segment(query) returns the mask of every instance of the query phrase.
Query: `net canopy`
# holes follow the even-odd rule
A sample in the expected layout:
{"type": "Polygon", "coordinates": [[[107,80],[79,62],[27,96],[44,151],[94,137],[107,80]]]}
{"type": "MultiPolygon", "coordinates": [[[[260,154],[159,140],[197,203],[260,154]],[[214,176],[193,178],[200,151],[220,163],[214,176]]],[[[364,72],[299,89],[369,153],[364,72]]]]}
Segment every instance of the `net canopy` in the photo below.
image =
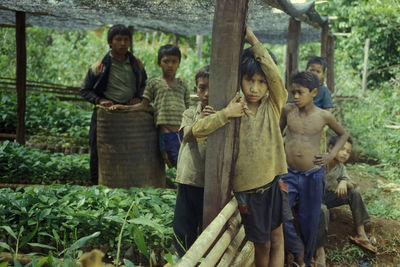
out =
{"type": "MultiPolygon", "coordinates": [[[[143,32],[154,31],[170,32],[182,35],[209,35],[212,31],[212,24],[216,0],[0,0],[0,25],[9,26],[15,25],[15,11],[21,11],[26,13],[26,25],[69,30],[82,30],[104,28],[119,23],[134,27],[135,29],[143,32]]],[[[293,4],[288,0],[249,0],[248,22],[261,41],[269,43],[286,43],[289,17],[294,17],[307,23],[302,23],[301,38],[302,43],[320,40],[320,27],[328,23],[327,18],[318,14],[314,8],[315,2],[293,4]]]]}

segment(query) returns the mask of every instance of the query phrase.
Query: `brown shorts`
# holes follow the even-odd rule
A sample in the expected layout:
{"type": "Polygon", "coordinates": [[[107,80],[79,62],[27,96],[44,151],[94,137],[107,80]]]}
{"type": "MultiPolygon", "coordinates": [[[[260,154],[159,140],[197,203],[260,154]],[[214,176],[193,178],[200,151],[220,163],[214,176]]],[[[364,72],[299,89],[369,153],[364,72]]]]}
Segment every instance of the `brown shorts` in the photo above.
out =
{"type": "Polygon", "coordinates": [[[242,220],[248,240],[257,243],[265,243],[269,241],[272,230],[276,229],[278,227],[284,222],[293,218],[291,210],[289,206],[289,201],[287,192],[284,192],[285,185],[281,186],[280,183],[280,177],[277,176],[269,185],[263,187],[270,187],[262,193],[256,193],[251,190],[251,193],[244,193],[247,206],[247,213],[241,213],[242,220]]]}

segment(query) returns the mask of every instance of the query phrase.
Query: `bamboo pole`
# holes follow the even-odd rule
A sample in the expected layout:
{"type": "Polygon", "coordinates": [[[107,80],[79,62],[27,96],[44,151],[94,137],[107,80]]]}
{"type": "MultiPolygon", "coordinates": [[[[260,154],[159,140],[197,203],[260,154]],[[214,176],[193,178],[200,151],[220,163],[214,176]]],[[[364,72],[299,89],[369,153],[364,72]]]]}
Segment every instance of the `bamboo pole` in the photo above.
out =
{"type": "Polygon", "coordinates": [[[232,198],[231,200],[222,210],[217,216],[207,227],[201,234],[190,248],[177,264],[176,267],[188,267],[195,266],[211,245],[219,234],[221,230],[224,226],[228,220],[237,209],[237,202],[235,198],[232,198]]]}
{"type": "Polygon", "coordinates": [[[231,264],[236,254],[238,249],[242,243],[245,237],[244,227],[243,224],[235,237],[227,249],[217,266],[220,267],[227,267],[231,266],[231,264]]]}
{"type": "Polygon", "coordinates": [[[235,259],[235,260],[231,266],[234,267],[243,267],[249,259],[249,258],[254,260],[254,245],[252,242],[248,241],[247,241],[245,245],[241,251],[237,256],[235,259]]]}
{"type": "Polygon", "coordinates": [[[202,267],[215,266],[218,261],[221,257],[231,242],[232,240],[238,232],[241,219],[240,214],[238,211],[228,222],[229,227],[223,234],[216,243],[206,257],[199,266],[202,267]]]}

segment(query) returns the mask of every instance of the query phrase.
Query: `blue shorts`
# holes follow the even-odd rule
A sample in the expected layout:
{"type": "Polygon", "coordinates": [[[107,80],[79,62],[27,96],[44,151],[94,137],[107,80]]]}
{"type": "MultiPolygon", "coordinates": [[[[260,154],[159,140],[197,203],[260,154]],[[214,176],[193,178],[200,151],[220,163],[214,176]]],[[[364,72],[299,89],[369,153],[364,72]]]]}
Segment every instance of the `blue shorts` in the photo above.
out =
{"type": "Polygon", "coordinates": [[[168,133],[159,133],[159,139],[160,149],[162,156],[166,163],[170,168],[175,167],[176,169],[180,146],[183,138],[183,134],[179,132],[170,132],[168,133]]]}

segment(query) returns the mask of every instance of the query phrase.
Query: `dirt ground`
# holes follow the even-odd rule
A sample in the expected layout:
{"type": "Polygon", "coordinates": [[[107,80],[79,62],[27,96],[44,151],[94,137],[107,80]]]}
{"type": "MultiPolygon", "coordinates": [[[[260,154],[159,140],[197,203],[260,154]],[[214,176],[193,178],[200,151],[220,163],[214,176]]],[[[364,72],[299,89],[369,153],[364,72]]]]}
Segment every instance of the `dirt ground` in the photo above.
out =
{"type": "MultiPolygon", "coordinates": [[[[389,266],[400,267],[400,221],[381,218],[371,218],[371,221],[365,226],[366,232],[372,242],[374,243],[378,250],[377,255],[364,251],[360,252],[355,245],[349,243],[349,235],[355,235],[356,231],[353,222],[351,212],[348,206],[342,206],[342,207],[331,209],[328,238],[328,245],[326,248],[329,256],[328,265],[332,267],[345,266],[359,266],[359,261],[366,260],[372,262],[370,266],[383,267],[389,266]],[[344,263],[339,260],[344,257],[352,259],[352,263],[344,263]]],[[[359,191],[363,193],[369,189],[378,187],[378,179],[385,182],[390,183],[382,177],[378,176],[372,178],[359,171],[349,170],[349,175],[359,186],[359,191]]],[[[400,194],[399,192],[386,192],[382,190],[378,197],[384,197],[388,194],[400,194]]],[[[400,204],[396,206],[400,208],[400,204]]],[[[369,266],[367,265],[360,265],[361,266],[369,266]]]]}

